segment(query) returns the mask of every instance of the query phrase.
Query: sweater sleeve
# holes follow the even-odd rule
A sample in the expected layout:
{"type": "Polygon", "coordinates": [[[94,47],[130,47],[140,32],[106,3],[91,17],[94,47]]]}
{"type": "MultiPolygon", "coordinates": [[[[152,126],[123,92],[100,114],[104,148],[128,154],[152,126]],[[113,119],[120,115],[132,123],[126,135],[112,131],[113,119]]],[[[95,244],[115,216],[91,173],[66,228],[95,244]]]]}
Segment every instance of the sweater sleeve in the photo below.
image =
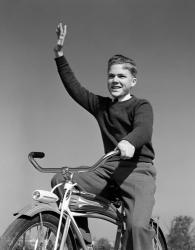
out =
{"type": "Polygon", "coordinates": [[[56,58],[55,59],[59,75],[65,88],[69,94],[75,101],[92,114],[94,115],[95,114],[97,110],[97,106],[99,102],[98,100],[98,96],[92,93],[82,86],[77,79],[74,74],[69,64],[64,56],[56,58]]]}
{"type": "Polygon", "coordinates": [[[133,130],[128,134],[123,139],[128,141],[137,149],[150,142],[151,142],[153,127],[153,112],[151,104],[146,100],[142,100],[136,105],[134,113],[133,130]]]}

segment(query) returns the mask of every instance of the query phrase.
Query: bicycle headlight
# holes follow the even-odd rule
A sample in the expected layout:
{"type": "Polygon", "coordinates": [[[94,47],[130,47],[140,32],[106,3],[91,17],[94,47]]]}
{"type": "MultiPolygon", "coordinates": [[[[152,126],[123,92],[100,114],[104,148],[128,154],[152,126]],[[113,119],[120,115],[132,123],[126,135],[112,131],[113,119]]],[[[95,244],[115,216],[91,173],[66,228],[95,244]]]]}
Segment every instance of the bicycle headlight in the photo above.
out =
{"type": "Polygon", "coordinates": [[[34,200],[38,200],[40,197],[41,196],[39,191],[35,190],[37,191],[34,191],[32,196],[34,200]]]}
{"type": "Polygon", "coordinates": [[[37,201],[45,203],[54,203],[58,201],[58,196],[52,192],[43,190],[35,190],[32,195],[32,198],[37,201]]]}

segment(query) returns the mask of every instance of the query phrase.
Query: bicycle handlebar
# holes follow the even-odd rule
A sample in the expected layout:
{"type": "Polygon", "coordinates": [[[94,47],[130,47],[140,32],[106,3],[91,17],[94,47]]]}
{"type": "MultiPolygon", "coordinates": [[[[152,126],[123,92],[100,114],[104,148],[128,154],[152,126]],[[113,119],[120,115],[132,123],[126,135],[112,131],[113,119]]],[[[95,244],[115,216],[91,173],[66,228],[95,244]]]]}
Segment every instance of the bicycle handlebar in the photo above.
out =
{"type": "Polygon", "coordinates": [[[41,159],[45,157],[45,154],[42,152],[33,152],[29,153],[28,158],[31,163],[39,172],[46,173],[63,173],[66,168],[72,172],[90,172],[95,170],[96,169],[107,160],[112,157],[120,154],[120,152],[119,150],[115,150],[108,153],[103,156],[93,165],[89,167],[76,167],[78,168],[71,167],[67,167],[49,168],[44,168],[39,165],[35,159],[37,158],[41,159]]]}

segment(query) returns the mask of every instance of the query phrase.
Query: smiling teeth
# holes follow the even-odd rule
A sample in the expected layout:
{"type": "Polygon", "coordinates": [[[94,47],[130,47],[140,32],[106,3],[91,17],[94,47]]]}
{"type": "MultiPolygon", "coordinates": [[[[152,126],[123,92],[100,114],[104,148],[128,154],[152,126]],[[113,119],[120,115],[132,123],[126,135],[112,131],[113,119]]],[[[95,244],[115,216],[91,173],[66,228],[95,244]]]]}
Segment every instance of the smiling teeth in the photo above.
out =
{"type": "Polygon", "coordinates": [[[112,86],[112,89],[118,89],[122,87],[119,86],[112,86]]]}

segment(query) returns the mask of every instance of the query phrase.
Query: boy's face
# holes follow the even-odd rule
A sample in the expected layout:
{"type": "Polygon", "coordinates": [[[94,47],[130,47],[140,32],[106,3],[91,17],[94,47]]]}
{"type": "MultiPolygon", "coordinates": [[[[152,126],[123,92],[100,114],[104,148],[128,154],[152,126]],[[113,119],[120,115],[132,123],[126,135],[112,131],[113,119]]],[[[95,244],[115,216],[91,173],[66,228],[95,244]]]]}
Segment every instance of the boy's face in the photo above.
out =
{"type": "Polygon", "coordinates": [[[113,64],[110,68],[108,72],[108,89],[110,93],[113,98],[118,99],[119,102],[127,100],[131,98],[131,92],[130,94],[131,89],[136,83],[136,79],[131,73],[126,64],[113,64]]]}

